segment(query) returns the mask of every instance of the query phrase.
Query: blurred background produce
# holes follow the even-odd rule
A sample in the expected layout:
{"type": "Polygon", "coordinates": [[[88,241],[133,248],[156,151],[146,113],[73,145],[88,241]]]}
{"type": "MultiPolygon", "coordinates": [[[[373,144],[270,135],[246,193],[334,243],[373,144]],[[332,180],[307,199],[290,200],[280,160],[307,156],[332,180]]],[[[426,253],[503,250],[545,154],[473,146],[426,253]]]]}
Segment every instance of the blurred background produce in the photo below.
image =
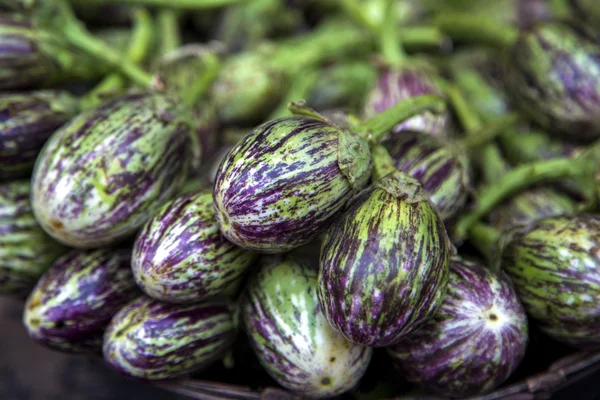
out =
{"type": "Polygon", "coordinates": [[[584,0],[118,0],[0,0],[0,349],[0,397],[9,399],[84,398],[257,398],[425,399],[431,396],[486,399],[600,398],[597,370],[600,366],[600,76],[598,28],[600,3],[584,0]]]}

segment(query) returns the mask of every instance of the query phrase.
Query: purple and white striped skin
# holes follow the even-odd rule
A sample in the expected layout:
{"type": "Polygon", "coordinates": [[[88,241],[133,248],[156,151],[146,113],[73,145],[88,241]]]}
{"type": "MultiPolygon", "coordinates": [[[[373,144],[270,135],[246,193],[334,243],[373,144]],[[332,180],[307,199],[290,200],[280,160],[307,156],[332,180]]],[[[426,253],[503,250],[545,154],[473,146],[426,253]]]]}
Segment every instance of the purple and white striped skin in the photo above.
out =
{"type": "Polygon", "coordinates": [[[218,170],[213,191],[213,197],[218,224],[224,236],[238,246],[261,253],[281,253],[308,243],[327,228],[336,214],[353,195],[367,184],[372,167],[370,152],[366,140],[348,131],[318,119],[304,116],[291,116],[270,121],[256,128],[235,146],[224,159],[218,170]]]}
{"type": "Polygon", "coordinates": [[[381,179],[354,198],[349,206],[330,227],[321,247],[319,279],[319,298],[323,312],[331,326],[352,342],[371,347],[385,347],[397,342],[431,318],[442,301],[447,284],[450,258],[454,250],[441,219],[431,203],[420,183],[403,172],[395,171],[381,179]]]}
{"type": "MultiPolygon", "coordinates": [[[[436,75],[424,66],[410,65],[395,69],[386,69],[381,72],[375,85],[368,96],[363,109],[364,118],[370,118],[390,108],[401,101],[422,95],[431,94],[443,96],[443,92],[436,81],[436,75]]],[[[451,117],[450,112],[447,108],[443,113],[436,115],[430,112],[426,112],[421,115],[415,116],[395,126],[392,132],[397,133],[405,131],[417,131],[426,133],[439,138],[448,138],[451,133],[451,117]]]]}
{"type": "Polygon", "coordinates": [[[510,51],[505,82],[506,88],[519,111],[546,130],[559,134],[573,142],[590,141],[600,137],[600,61],[599,35],[593,27],[574,20],[561,19],[538,23],[522,31],[510,51]]]}
{"type": "Polygon", "coordinates": [[[241,304],[241,317],[252,346],[262,366],[279,384],[303,397],[312,397],[321,398],[334,396],[352,389],[363,376],[371,359],[372,349],[351,343],[330,326],[322,313],[317,294],[317,273],[316,269],[297,261],[292,254],[287,256],[268,256],[261,260],[261,269],[255,273],[247,285],[241,304]]]}
{"type": "Polygon", "coordinates": [[[67,92],[56,90],[15,93],[0,94],[0,181],[7,179],[25,178],[30,175],[36,159],[44,144],[54,131],[67,122],[75,115],[78,109],[76,99],[67,92]]]}
{"type": "Polygon", "coordinates": [[[523,359],[528,341],[528,329],[526,313],[516,294],[513,284],[503,272],[498,276],[482,265],[454,258],[451,267],[447,293],[433,318],[394,346],[387,349],[403,377],[422,386],[425,390],[441,396],[462,397],[485,393],[501,385],[514,371],[523,359]]]}
{"type": "Polygon", "coordinates": [[[51,58],[46,55],[41,41],[37,40],[34,25],[30,20],[16,13],[10,14],[5,12],[0,15],[0,90],[31,89],[45,87],[57,80],[60,70],[58,63],[54,63],[51,58]]]}
{"type": "Polygon", "coordinates": [[[589,350],[600,350],[600,216],[592,214],[581,214],[573,216],[558,216],[541,219],[514,233],[502,252],[502,267],[513,281],[519,296],[528,314],[541,330],[555,340],[580,349],[589,350]]]}
{"type": "Polygon", "coordinates": [[[111,318],[126,304],[140,294],[135,284],[130,267],[131,250],[122,249],[100,249],[91,251],[73,250],[57,260],[41,278],[28,298],[23,316],[23,322],[31,338],[37,342],[55,350],[78,353],[82,352],[101,353],[103,333],[111,318]]]}
{"type": "Polygon", "coordinates": [[[236,334],[236,328],[229,302],[222,299],[214,299],[199,304],[187,305],[163,303],[143,295],[129,303],[114,316],[104,336],[103,351],[105,361],[114,369],[127,376],[148,380],[159,380],[175,378],[191,373],[208,366],[222,356],[234,341],[236,334]]]}
{"type": "Polygon", "coordinates": [[[242,278],[244,273],[256,258],[256,254],[236,246],[227,240],[219,231],[212,201],[212,190],[204,190],[199,192],[186,194],[164,205],[159,211],[143,228],[137,237],[132,258],[132,269],[137,283],[147,295],[162,301],[178,303],[194,303],[219,294],[242,278]]]}
{"type": "Polygon", "coordinates": [[[40,227],[33,214],[30,202],[30,180],[18,180],[0,184],[0,295],[6,295],[27,296],[43,273],[50,267],[55,260],[67,251],[65,247],[55,241],[40,227]]]}
{"type": "Polygon", "coordinates": [[[392,136],[381,143],[386,149],[395,162],[396,168],[408,174],[422,183],[430,198],[443,219],[447,221],[457,215],[464,207],[467,201],[471,183],[470,172],[467,159],[463,154],[459,154],[453,147],[442,141],[423,132],[411,131],[405,131],[401,134],[392,136]]]}
{"type": "Polygon", "coordinates": [[[93,109],[83,112],[56,132],[45,145],[36,163],[33,174],[32,201],[34,213],[41,226],[55,239],[72,247],[83,248],[95,248],[114,243],[131,236],[143,225],[162,203],[176,194],[189,173],[196,149],[187,113],[174,99],[158,93],[130,93],[114,98],[93,109]]]}

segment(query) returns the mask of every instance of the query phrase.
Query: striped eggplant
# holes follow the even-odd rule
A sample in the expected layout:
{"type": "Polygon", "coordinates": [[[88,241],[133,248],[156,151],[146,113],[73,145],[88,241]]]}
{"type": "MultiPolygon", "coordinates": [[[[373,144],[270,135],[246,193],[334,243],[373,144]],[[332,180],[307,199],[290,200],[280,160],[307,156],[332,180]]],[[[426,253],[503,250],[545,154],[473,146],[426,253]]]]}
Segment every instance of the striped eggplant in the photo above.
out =
{"type": "Polygon", "coordinates": [[[235,339],[236,329],[229,303],[224,300],[216,299],[199,304],[187,305],[163,303],[143,295],[129,303],[113,317],[104,335],[103,352],[105,360],[110,366],[124,375],[147,380],[161,380],[183,376],[203,368],[222,357],[235,339]]]}
{"type": "Polygon", "coordinates": [[[107,72],[107,65],[72,49],[56,32],[50,32],[41,30],[38,23],[22,13],[5,13],[0,14],[0,90],[37,89],[48,87],[64,81],[69,78],[82,79],[96,79],[107,72]]]}
{"type": "Polygon", "coordinates": [[[532,226],[514,235],[502,252],[502,266],[514,282],[517,292],[527,311],[545,333],[557,340],[578,348],[600,348],[600,217],[595,215],[580,215],[569,217],[562,216],[543,219],[532,226]]]}
{"type": "Polygon", "coordinates": [[[77,353],[101,353],[103,333],[113,316],[124,306],[140,294],[136,287],[130,268],[131,251],[126,249],[100,249],[88,251],[73,250],[57,260],[41,278],[27,300],[23,316],[23,321],[29,335],[33,340],[55,350],[77,353]]]}
{"type": "Polygon", "coordinates": [[[132,267],[136,282],[148,296],[162,301],[178,303],[191,303],[200,301],[218,294],[241,278],[246,270],[255,260],[255,254],[232,244],[219,231],[215,216],[211,190],[204,190],[199,192],[183,195],[164,205],[158,212],[142,229],[136,238],[132,260],[132,267]]]}
{"type": "Polygon", "coordinates": [[[248,284],[241,305],[241,317],[253,347],[262,365],[279,384],[303,397],[330,397],[344,392],[354,387],[365,372],[371,357],[372,349],[351,343],[329,326],[321,311],[316,291],[317,271],[290,259],[262,264],[262,269],[254,275],[248,284]]]}
{"type": "Polygon", "coordinates": [[[45,87],[57,81],[60,74],[60,68],[45,51],[44,47],[36,40],[33,24],[30,20],[17,14],[3,13],[0,18],[0,90],[31,89],[45,87]]]}
{"type": "Polygon", "coordinates": [[[559,133],[572,140],[588,140],[600,137],[600,122],[597,116],[600,112],[600,61],[598,43],[599,36],[584,25],[565,21],[553,21],[539,23],[522,32],[511,51],[508,66],[506,84],[511,95],[519,109],[544,128],[559,133]]]}
{"type": "Polygon", "coordinates": [[[256,128],[234,147],[222,162],[216,177],[213,194],[217,220],[224,236],[238,246],[264,253],[284,252],[309,242],[328,227],[333,217],[353,195],[367,184],[372,166],[367,141],[351,132],[318,119],[302,116],[293,116],[278,119],[265,123],[256,128]]]}
{"type": "Polygon", "coordinates": [[[77,113],[77,102],[68,92],[53,90],[32,92],[10,93],[0,95],[0,180],[24,178],[29,176],[39,153],[44,144],[54,131],[67,122],[77,113]]]}
{"type": "Polygon", "coordinates": [[[526,313],[516,294],[513,284],[504,273],[499,276],[480,264],[454,258],[451,263],[447,293],[433,318],[420,328],[406,337],[399,343],[387,349],[403,377],[422,386],[425,390],[444,397],[462,397],[485,393],[499,386],[512,374],[523,358],[528,340],[528,329],[526,313]]]}
{"type": "MultiPolygon", "coordinates": [[[[394,69],[386,69],[381,72],[374,86],[368,95],[363,108],[363,113],[366,118],[370,118],[391,107],[395,104],[404,100],[421,95],[430,94],[442,96],[442,90],[437,82],[438,76],[425,66],[417,64],[394,69]]],[[[443,113],[437,115],[427,111],[421,115],[415,116],[399,124],[393,130],[394,134],[406,131],[417,131],[441,138],[447,138],[450,134],[452,129],[450,112],[447,108],[443,113]]]]}
{"type": "Polygon", "coordinates": [[[37,281],[56,259],[67,250],[46,234],[36,221],[30,205],[30,181],[13,181],[8,183],[0,184],[0,295],[6,294],[25,295],[34,287],[37,281]]]}
{"type": "Polygon", "coordinates": [[[449,220],[464,208],[466,203],[470,187],[470,173],[467,161],[464,155],[449,145],[431,136],[421,132],[405,131],[400,135],[396,135],[381,142],[395,162],[396,168],[410,175],[422,183],[432,202],[436,207],[444,221],[449,220]]]}
{"type": "Polygon", "coordinates": [[[505,201],[493,210],[489,217],[490,223],[497,228],[504,231],[516,227],[530,224],[537,220],[548,217],[572,214],[576,213],[576,203],[567,195],[551,187],[539,187],[526,190],[515,195],[505,201]]]}
{"type": "Polygon", "coordinates": [[[70,246],[80,248],[92,248],[110,244],[130,236],[143,225],[160,204],[174,195],[186,179],[195,154],[193,132],[182,108],[171,98],[159,93],[129,93],[112,99],[95,108],[83,112],[56,132],[46,144],[37,161],[33,175],[32,201],[33,209],[37,219],[45,230],[56,239],[70,246]]]}
{"type": "Polygon", "coordinates": [[[373,347],[389,346],[395,343],[432,317],[443,298],[448,279],[450,257],[454,250],[441,219],[420,183],[404,173],[397,171],[391,173],[360,193],[343,214],[331,226],[323,243],[320,256],[319,297],[322,308],[329,323],[352,342],[373,347]]]}

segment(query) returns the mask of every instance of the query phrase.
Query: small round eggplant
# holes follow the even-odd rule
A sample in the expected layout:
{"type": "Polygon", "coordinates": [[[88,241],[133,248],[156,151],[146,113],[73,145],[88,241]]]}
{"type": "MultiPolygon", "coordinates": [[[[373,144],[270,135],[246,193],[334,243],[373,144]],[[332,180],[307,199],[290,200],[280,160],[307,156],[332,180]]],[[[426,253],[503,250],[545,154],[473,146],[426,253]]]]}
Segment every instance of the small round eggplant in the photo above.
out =
{"type": "Polygon", "coordinates": [[[487,392],[499,386],[512,374],[523,358],[528,340],[527,316],[510,279],[503,273],[496,275],[484,266],[455,258],[451,263],[447,293],[440,307],[431,320],[388,350],[403,377],[422,386],[425,390],[441,396],[459,397],[470,396],[487,392]]]}
{"type": "Polygon", "coordinates": [[[331,397],[349,390],[355,386],[365,372],[371,357],[372,350],[368,347],[352,344],[330,326],[321,311],[316,291],[317,271],[292,260],[265,262],[261,270],[255,274],[246,287],[246,293],[242,299],[241,316],[252,345],[262,365],[279,384],[303,397],[331,397]]]}
{"type": "Polygon", "coordinates": [[[213,197],[218,224],[224,236],[237,245],[257,252],[270,253],[285,252],[309,242],[326,229],[336,214],[353,195],[367,184],[372,166],[369,148],[366,140],[351,132],[318,119],[302,116],[293,116],[278,119],[262,124],[251,132],[230,151],[221,164],[216,176],[213,197]]]}
{"type": "Polygon", "coordinates": [[[175,195],[187,177],[196,153],[194,149],[193,131],[190,126],[188,115],[174,99],[158,93],[129,93],[114,98],[93,109],[84,112],[57,131],[45,145],[35,165],[32,181],[32,205],[36,218],[44,229],[57,240],[72,247],[83,248],[95,248],[114,243],[131,236],[143,225],[162,203],[175,195]]]}
{"type": "Polygon", "coordinates": [[[256,258],[255,254],[232,244],[219,232],[212,200],[212,191],[204,190],[197,193],[189,193],[165,204],[159,211],[143,228],[136,238],[132,260],[132,268],[137,283],[147,295],[162,301],[178,303],[191,303],[200,301],[218,294],[241,278],[246,270],[256,258]]]}
{"type": "Polygon", "coordinates": [[[442,301],[448,279],[450,258],[453,248],[441,219],[420,183],[404,173],[396,171],[379,180],[376,184],[360,193],[346,210],[331,226],[321,248],[319,282],[319,298],[324,314],[331,325],[348,339],[355,343],[375,347],[389,346],[397,342],[431,318],[442,301]]]}
{"type": "Polygon", "coordinates": [[[130,267],[131,251],[120,249],[101,249],[90,251],[73,250],[56,261],[44,274],[28,298],[23,317],[23,321],[30,337],[37,342],[55,350],[77,353],[101,353],[103,333],[111,318],[126,304],[140,294],[135,284],[130,267]]]}
{"type": "Polygon", "coordinates": [[[575,347],[585,349],[600,349],[600,217],[593,215],[567,216],[544,218],[521,232],[514,234],[502,254],[502,264],[504,269],[514,282],[517,292],[527,311],[545,333],[557,340],[575,347]]]}
{"type": "Polygon", "coordinates": [[[600,137],[600,62],[598,42],[598,36],[583,25],[562,21],[541,22],[522,32],[512,49],[506,81],[507,87],[517,106],[532,119],[544,128],[561,134],[571,140],[590,140],[600,137]]]}
{"type": "Polygon", "coordinates": [[[229,303],[225,300],[215,299],[199,304],[187,305],[163,303],[143,295],[129,303],[114,316],[104,335],[103,350],[105,361],[114,369],[127,376],[148,380],[156,380],[171,379],[192,373],[208,366],[224,355],[235,339],[236,329],[229,303]]]}
{"type": "Polygon", "coordinates": [[[30,203],[30,181],[14,181],[8,183],[0,184],[0,295],[8,294],[21,296],[28,294],[42,275],[59,256],[66,252],[66,248],[52,239],[38,224],[33,214],[30,203]]]}
{"type": "Polygon", "coordinates": [[[48,90],[42,91],[2,94],[0,100],[0,180],[24,178],[30,175],[37,157],[47,139],[60,127],[76,115],[78,107],[75,99],[68,92],[48,90]]]}

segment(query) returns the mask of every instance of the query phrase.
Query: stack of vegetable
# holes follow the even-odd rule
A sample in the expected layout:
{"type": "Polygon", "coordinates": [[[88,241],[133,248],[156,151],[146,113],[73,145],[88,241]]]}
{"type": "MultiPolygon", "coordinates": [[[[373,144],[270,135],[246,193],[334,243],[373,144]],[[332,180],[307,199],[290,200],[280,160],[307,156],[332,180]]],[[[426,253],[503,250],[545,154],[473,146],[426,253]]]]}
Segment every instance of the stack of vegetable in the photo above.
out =
{"type": "Polygon", "coordinates": [[[236,362],[237,343],[248,343],[266,372],[282,387],[303,397],[327,397],[353,392],[368,369],[374,348],[383,348],[397,367],[396,375],[438,396],[462,397],[489,392],[503,384],[521,363],[527,350],[529,325],[576,349],[600,349],[600,230],[598,174],[600,163],[600,37],[594,27],[600,8],[593,1],[353,0],[326,1],[236,0],[0,0],[0,275],[0,293],[26,299],[23,320],[31,339],[60,351],[103,356],[107,364],[126,375],[147,380],[175,379],[204,371],[221,359],[236,362]]]}

